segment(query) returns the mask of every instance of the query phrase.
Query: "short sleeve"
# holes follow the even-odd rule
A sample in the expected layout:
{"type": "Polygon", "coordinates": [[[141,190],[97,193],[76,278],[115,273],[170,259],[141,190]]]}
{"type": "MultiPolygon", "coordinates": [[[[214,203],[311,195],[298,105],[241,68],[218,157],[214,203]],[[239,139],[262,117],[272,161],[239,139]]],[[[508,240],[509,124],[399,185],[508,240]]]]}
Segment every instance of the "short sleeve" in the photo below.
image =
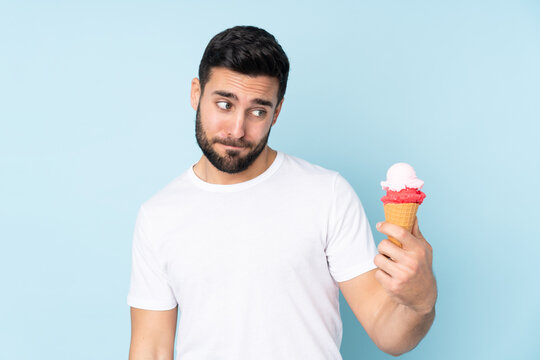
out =
{"type": "Polygon", "coordinates": [[[335,281],[342,282],[353,278],[376,267],[373,261],[377,252],[370,226],[362,205],[357,195],[351,185],[338,173],[334,181],[334,190],[329,217],[326,252],[329,270],[335,281]]]}
{"type": "Polygon", "coordinates": [[[168,310],[174,308],[177,304],[175,297],[163,269],[149,235],[148,220],[141,205],[138,214],[133,235],[132,250],[132,261],[130,287],[127,298],[127,302],[129,306],[142,309],[153,310],[168,310]]]}

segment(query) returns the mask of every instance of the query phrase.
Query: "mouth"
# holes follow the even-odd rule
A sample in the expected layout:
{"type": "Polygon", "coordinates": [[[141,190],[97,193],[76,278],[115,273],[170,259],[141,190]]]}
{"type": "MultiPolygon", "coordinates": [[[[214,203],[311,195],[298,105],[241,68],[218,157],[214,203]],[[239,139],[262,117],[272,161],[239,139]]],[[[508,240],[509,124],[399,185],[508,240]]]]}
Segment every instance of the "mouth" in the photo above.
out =
{"type": "Polygon", "coordinates": [[[219,144],[227,149],[237,150],[241,150],[245,148],[243,147],[239,147],[235,146],[227,145],[220,143],[219,144]]]}

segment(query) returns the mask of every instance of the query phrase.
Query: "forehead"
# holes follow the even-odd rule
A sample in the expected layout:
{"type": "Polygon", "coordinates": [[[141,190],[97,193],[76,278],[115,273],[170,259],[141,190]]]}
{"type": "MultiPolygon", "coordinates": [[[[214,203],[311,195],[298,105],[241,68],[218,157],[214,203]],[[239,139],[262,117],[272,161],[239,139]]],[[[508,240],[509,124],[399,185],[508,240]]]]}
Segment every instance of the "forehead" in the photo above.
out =
{"type": "Polygon", "coordinates": [[[239,97],[254,98],[265,98],[276,101],[279,86],[279,82],[277,78],[264,75],[251,76],[239,73],[229,69],[221,67],[213,67],[210,73],[209,79],[205,86],[205,91],[211,93],[216,90],[220,90],[233,93],[239,97]]]}

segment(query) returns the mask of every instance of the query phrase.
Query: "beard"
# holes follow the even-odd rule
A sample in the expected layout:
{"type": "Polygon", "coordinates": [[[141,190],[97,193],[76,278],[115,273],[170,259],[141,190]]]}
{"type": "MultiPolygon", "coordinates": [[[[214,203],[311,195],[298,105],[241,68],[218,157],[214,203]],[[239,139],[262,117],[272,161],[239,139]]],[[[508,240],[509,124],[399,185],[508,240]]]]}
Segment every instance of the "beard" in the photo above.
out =
{"type": "Polygon", "coordinates": [[[270,133],[271,127],[266,134],[257,145],[240,139],[221,139],[217,138],[209,139],[202,125],[200,117],[200,104],[196,113],[196,139],[199,146],[205,156],[215,168],[223,172],[232,174],[241,172],[245,170],[256,160],[267,144],[270,133]],[[240,157],[240,150],[226,149],[226,156],[222,156],[215,151],[213,145],[215,143],[252,149],[245,155],[240,157]]]}

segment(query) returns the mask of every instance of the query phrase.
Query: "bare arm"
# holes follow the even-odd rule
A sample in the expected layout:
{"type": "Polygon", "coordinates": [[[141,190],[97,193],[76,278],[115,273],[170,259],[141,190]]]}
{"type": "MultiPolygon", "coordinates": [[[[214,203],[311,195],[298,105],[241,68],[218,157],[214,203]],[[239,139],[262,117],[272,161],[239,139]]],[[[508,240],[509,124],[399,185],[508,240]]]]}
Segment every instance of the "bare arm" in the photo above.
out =
{"type": "Polygon", "coordinates": [[[339,283],[340,288],[351,309],[370,337],[381,350],[393,355],[399,355],[413,349],[426,334],[434,321],[437,292],[436,282],[432,269],[432,249],[420,232],[416,220],[412,235],[396,225],[385,223],[378,227],[378,230],[399,240],[403,244],[402,249],[388,240],[383,240],[378,247],[379,252],[374,259],[375,264],[378,268],[347,281],[339,283]]]}
{"type": "Polygon", "coordinates": [[[129,360],[173,360],[174,356],[174,343],[177,321],[177,307],[170,310],[161,311],[145,310],[131,307],[131,340],[129,354],[129,360]]]}
{"type": "Polygon", "coordinates": [[[397,303],[388,296],[385,291],[375,278],[377,268],[350,280],[339,283],[342,294],[347,301],[356,317],[379,349],[393,355],[400,355],[413,349],[421,340],[425,336],[434,320],[435,310],[425,314],[417,313],[402,305],[397,303]]]}
{"type": "Polygon", "coordinates": [[[381,346],[386,346],[387,352],[394,355],[400,355],[413,349],[425,336],[433,323],[435,316],[435,307],[429,313],[418,313],[401,304],[397,304],[390,298],[388,298],[379,316],[375,325],[375,331],[380,339],[381,346]]]}

